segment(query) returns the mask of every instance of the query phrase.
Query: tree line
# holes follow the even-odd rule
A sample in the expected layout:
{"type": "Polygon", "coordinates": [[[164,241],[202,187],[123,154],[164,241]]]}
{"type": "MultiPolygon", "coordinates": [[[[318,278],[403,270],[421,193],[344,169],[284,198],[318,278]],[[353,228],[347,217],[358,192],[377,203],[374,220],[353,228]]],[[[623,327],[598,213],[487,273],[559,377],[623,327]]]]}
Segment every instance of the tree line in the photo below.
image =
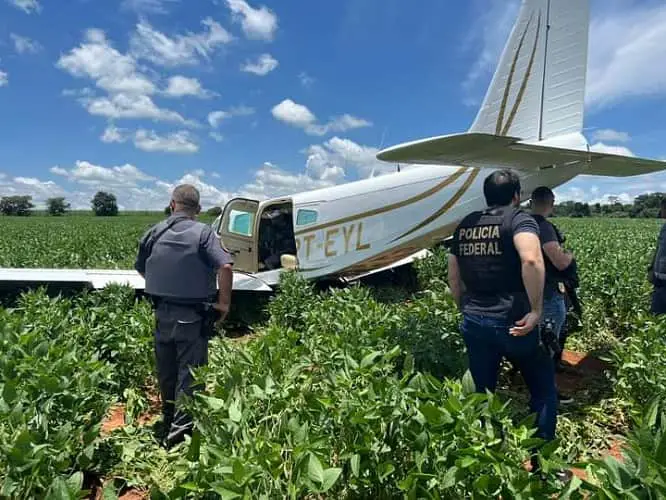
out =
{"type": "Polygon", "coordinates": [[[602,217],[625,218],[656,218],[659,214],[661,200],[666,196],[664,193],[653,193],[637,196],[631,204],[621,203],[616,195],[608,198],[609,204],[594,203],[593,204],[569,201],[555,205],[553,215],[559,217],[602,217]]]}
{"type": "MultiPolygon", "coordinates": [[[[0,214],[7,216],[26,216],[31,215],[35,206],[32,202],[32,196],[26,195],[16,195],[14,196],[7,196],[0,198],[0,214]]],[[[98,191],[91,201],[91,206],[93,213],[97,216],[114,216],[118,214],[118,207],[116,198],[114,194],[102,191],[98,191]]],[[[64,197],[54,197],[46,200],[46,210],[49,215],[56,216],[61,216],[68,212],[72,205],[66,201],[64,197]]]]}
{"type": "MultiPolygon", "coordinates": [[[[31,215],[35,206],[32,202],[32,197],[28,195],[17,195],[15,196],[5,196],[0,198],[0,214],[7,216],[27,216],[31,215]]],[[[117,216],[119,211],[115,194],[103,191],[98,191],[91,201],[91,209],[95,216],[117,216]]],[[[56,216],[61,216],[67,213],[71,209],[71,204],[67,202],[64,197],[54,197],[46,200],[46,211],[49,215],[56,216]]],[[[213,207],[207,211],[207,215],[212,216],[217,216],[221,214],[222,209],[219,207],[213,207]]],[[[169,215],[170,211],[169,206],[164,209],[165,215],[169,215]]]]}

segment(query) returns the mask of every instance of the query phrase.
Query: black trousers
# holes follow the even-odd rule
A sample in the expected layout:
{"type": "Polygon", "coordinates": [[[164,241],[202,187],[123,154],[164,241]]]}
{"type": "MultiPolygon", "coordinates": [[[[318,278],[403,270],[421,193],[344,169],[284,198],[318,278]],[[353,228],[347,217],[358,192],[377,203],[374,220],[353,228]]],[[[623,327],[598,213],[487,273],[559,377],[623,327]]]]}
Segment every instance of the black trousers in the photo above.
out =
{"type": "Polygon", "coordinates": [[[666,286],[656,286],[653,290],[652,296],[651,307],[651,313],[654,315],[660,315],[666,313],[666,286]]]}
{"type": "Polygon", "coordinates": [[[192,419],[178,404],[183,395],[191,396],[195,390],[204,389],[193,384],[193,378],[190,372],[191,368],[205,365],[208,361],[208,338],[202,333],[202,315],[192,307],[160,302],[155,311],[156,318],[155,351],[158,377],[162,401],[162,413],[169,440],[175,440],[192,430],[192,419]]]}

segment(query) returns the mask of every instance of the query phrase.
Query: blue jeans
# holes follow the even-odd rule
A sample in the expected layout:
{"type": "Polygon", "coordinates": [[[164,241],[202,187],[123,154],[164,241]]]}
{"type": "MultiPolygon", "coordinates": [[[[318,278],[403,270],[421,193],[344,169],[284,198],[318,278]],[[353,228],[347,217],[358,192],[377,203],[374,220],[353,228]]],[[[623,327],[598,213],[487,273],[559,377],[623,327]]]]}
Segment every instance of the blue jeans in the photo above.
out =
{"type": "Polygon", "coordinates": [[[503,357],[509,359],[520,371],[528,387],[531,396],[530,410],[537,415],[537,436],[548,441],[554,439],[556,424],[558,404],[553,362],[545,349],[541,344],[536,330],[522,337],[514,337],[509,334],[510,325],[505,321],[490,317],[474,314],[464,314],[461,330],[467,347],[469,367],[477,392],[485,393],[486,389],[494,393],[497,383],[499,367],[503,357]]]}
{"type": "Polygon", "coordinates": [[[550,319],[553,323],[556,335],[559,341],[562,328],[566,320],[566,303],[563,295],[557,292],[555,292],[550,295],[544,297],[543,306],[543,320],[545,321],[550,319]]]}

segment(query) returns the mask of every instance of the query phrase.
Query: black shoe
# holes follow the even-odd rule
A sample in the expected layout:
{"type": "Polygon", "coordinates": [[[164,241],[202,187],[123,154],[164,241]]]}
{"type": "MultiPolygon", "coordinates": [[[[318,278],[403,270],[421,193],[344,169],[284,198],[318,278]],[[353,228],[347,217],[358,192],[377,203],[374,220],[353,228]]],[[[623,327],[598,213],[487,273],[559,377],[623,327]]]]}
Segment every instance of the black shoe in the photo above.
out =
{"type": "Polygon", "coordinates": [[[558,395],[558,400],[560,404],[570,404],[574,401],[572,397],[570,396],[565,395],[559,392],[558,391],[557,397],[558,395]]]}

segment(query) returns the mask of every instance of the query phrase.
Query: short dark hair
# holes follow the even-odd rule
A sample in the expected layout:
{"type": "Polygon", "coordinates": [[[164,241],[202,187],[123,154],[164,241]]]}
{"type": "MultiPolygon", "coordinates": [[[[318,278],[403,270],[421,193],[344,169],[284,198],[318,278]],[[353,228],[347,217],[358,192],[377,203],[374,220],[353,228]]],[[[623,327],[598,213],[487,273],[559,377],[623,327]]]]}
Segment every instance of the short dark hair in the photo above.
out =
{"type": "Polygon", "coordinates": [[[549,188],[545,186],[541,186],[536,188],[533,192],[531,197],[532,201],[538,205],[542,205],[553,201],[555,197],[553,191],[549,188]]]}
{"type": "Polygon", "coordinates": [[[520,180],[517,174],[510,170],[497,170],[485,178],[483,188],[487,206],[505,206],[510,204],[516,194],[520,195],[521,189],[520,180]]]}

